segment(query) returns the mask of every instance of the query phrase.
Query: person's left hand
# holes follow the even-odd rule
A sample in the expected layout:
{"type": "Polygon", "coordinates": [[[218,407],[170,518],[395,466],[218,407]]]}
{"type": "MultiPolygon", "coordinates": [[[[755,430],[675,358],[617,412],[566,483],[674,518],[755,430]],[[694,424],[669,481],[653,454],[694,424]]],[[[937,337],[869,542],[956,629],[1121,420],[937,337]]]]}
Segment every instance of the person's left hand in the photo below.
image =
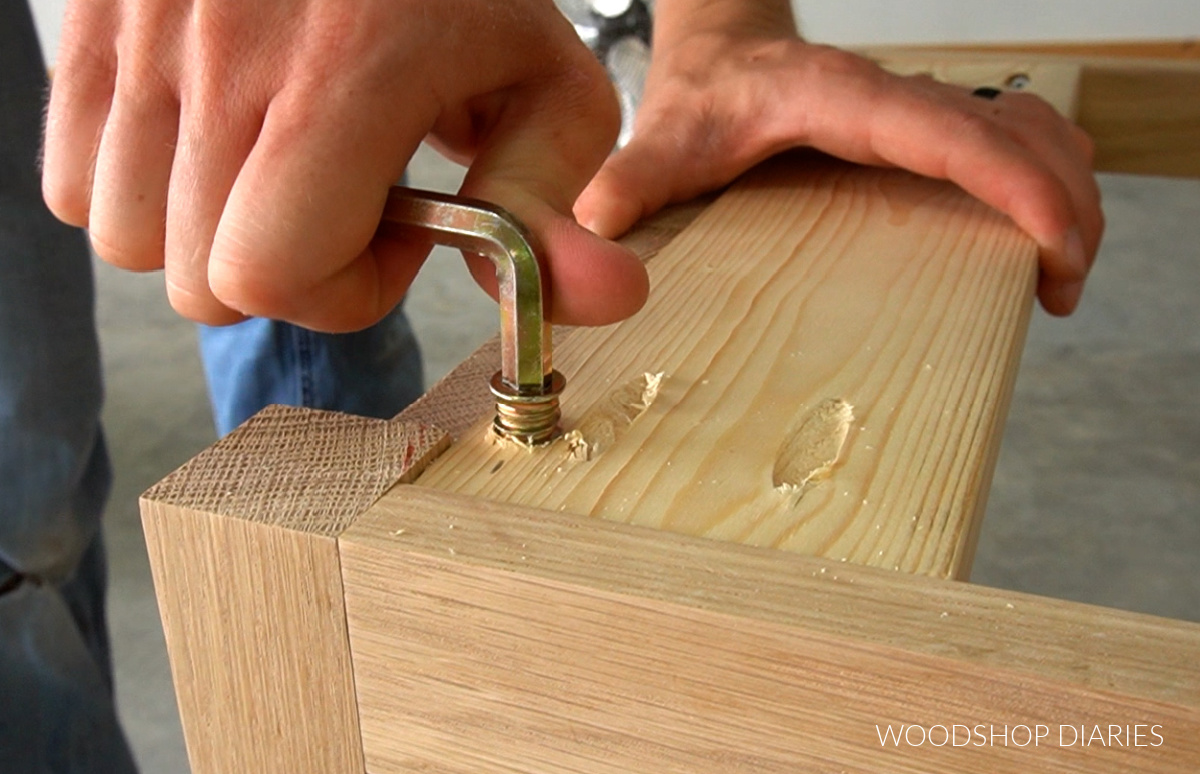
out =
{"type": "Polygon", "coordinates": [[[704,0],[679,0],[672,18],[666,1],[660,3],[654,53],[632,141],[609,159],[576,202],[575,214],[585,226],[610,239],[668,203],[686,200],[724,185],[760,161],[789,148],[807,146],[857,163],[902,167],[926,176],[947,179],[1009,216],[1039,243],[1040,255],[1039,299],[1048,312],[1068,315],[1075,307],[1104,229],[1099,193],[1091,168],[1092,142],[1083,132],[1034,95],[1006,92],[993,102],[973,96],[969,90],[920,77],[893,76],[866,59],[836,49],[806,43],[798,37],[788,7],[758,0],[710,5],[759,11],[736,19],[677,14],[679,8],[704,0]]]}

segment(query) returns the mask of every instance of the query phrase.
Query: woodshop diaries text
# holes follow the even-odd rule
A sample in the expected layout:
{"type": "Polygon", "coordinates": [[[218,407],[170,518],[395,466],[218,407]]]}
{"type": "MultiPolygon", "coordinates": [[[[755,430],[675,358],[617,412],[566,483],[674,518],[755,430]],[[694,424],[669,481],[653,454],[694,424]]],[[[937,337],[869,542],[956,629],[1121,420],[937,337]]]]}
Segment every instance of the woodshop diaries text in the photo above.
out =
{"type": "Polygon", "coordinates": [[[937,724],[929,726],[910,724],[875,726],[881,746],[981,747],[991,746],[1020,747],[1038,746],[1079,747],[1097,746],[1110,747],[1161,747],[1165,742],[1160,724],[1058,725],[1056,735],[1052,726],[1040,724],[1032,725],[991,725],[937,724]]]}

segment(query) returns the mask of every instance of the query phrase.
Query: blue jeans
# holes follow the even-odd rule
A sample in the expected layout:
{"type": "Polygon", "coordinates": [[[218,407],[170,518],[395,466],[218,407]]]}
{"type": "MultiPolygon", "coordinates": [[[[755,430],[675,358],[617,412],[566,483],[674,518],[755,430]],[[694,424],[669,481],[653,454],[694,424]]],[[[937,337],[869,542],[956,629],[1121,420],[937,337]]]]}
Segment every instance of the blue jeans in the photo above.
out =
{"type": "MultiPolygon", "coordinates": [[[[57,223],[42,203],[37,162],[46,72],[27,5],[19,0],[0,0],[0,773],[5,774],[134,774],[134,761],[116,717],[105,615],[106,567],[100,524],[112,477],[100,421],[102,391],[90,257],[83,233],[57,223]]],[[[255,319],[226,329],[203,329],[201,342],[218,429],[224,434],[267,403],[280,402],[390,418],[422,391],[420,356],[405,316],[398,308],[376,327],[351,335],[319,335],[284,324],[255,319]]]]}
{"type": "Polygon", "coordinates": [[[347,334],[320,334],[285,323],[257,318],[226,327],[199,326],[200,347],[218,434],[224,435],[265,406],[273,403],[333,410],[380,418],[391,418],[423,392],[422,363],[417,344],[402,307],[398,307],[380,322],[366,330],[347,334]]]}
{"type": "Polygon", "coordinates": [[[8,774],[126,774],[134,771],[133,759],[116,719],[104,608],[106,574],[99,522],[110,484],[109,464],[100,425],[101,379],[94,319],[90,257],[83,234],[56,222],[42,203],[37,163],[45,72],[28,6],[15,0],[0,0],[0,769],[8,774]]]}

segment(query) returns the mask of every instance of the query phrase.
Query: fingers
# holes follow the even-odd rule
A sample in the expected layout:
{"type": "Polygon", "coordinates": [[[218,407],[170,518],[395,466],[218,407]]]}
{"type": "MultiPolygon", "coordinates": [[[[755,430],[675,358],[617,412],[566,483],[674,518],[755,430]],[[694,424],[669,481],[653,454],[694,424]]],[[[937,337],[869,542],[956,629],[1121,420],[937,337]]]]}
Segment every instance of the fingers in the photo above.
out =
{"type": "MultiPolygon", "coordinates": [[[[583,55],[566,76],[548,81],[539,78],[519,94],[505,94],[505,107],[480,147],[462,188],[462,194],[498,203],[516,215],[535,235],[547,262],[549,313],[554,323],[600,325],[626,318],[642,307],[648,294],[648,279],[641,261],[627,249],[601,238],[576,223],[571,210],[577,196],[614,144],[620,121],[619,110],[606,77],[589,53],[581,49],[583,55]],[[578,72],[594,69],[589,79],[579,79],[578,72]]],[[[496,295],[495,271],[486,261],[469,261],[473,275],[490,294],[496,295]]]]}
{"type": "MultiPolygon", "coordinates": [[[[680,189],[670,176],[662,174],[662,170],[683,168],[681,156],[685,146],[660,133],[649,131],[635,137],[631,142],[607,160],[576,201],[573,211],[581,224],[598,235],[611,239],[621,236],[642,218],[657,211],[671,202],[688,198],[688,194],[680,189]]],[[[703,191],[696,191],[691,195],[697,195],[703,191]]]]}
{"type": "Polygon", "coordinates": [[[1006,213],[1040,244],[1039,297],[1046,310],[1054,314],[1067,314],[1074,310],[1099,243],[1103,227],[1099,190],[1091,171],[1091,141],[1043,101],[1031,95],[1007,92],[990,102],[967,96],[965,90],[934,83],[945,119],[941,125],[950,129],[942,136],[931,130],[929,148],[911,156],[906,149],[897,149],[893,162],[920,172],[950,179],[983,201],[1006,213]]]}
{"type": "Polygon", "coordinates": [[[209,283],[209,265],[216,235],[227,204],[229,193],[258,137],[262,110],[246,113],[240,110],[229,110],[213,97],[205,95],[202,89],[190,95],[182,106],[178,144],[167,189],[166,232],[164,247],[165,284],[169,300],[175,310],[189,319],[211,325],[232,324],[255,312],[217,298],[209,283]]]}
{"type": "Polygon", "coordinates": [[[1090,169],[1090,142],[1045,103],[1032,95],[1005,93],[992,102],[971,96],[967,90],[921,78],[902,78],[884,73],[869,63],[838,53],[834,65],[816,68],[807,87],[813,91],[808,142],[818,148],[859,162],[899,166],[927,176],[948,179],[1007,215],[1038,242],[1041,255],[1040,299],[1050,313],[1067,314],[1074,308],[1103,229],[1098,190],[1090,169]]]}
{"type": "Polygon", "coordinates": [[[178,131],[179,107],[176,85],[177,55],[170,45],[159,42],[176,37],[169,31],[180,23],[169,7],[146,4],[127,11],[122,20],[123,29],[117,31],[117,40],[132,36],[156,42],[149,47],[118,49],[116,78],[112,86],[112,100],[96,154],[88,226],[94,248],[101,257],[119,267],[136,270],[161,269],[163,262],[167,192],[178,131]]]}
{"type": "Polygon", "coordinates": [[[474,165],[465,192],[505,205],[526,222],[546,251],[548,283],[556,318],[566,322],[608,322],[632,313],[645,300],[646,276],[637,258],[574,224],[570,205],[612,146],[618,116],[606,75],[560,14],[545,0],[513,0],[502,10],[470,0],[450,0],[437,4],[364,0],[351,10],[340,2],[287,0],[265,5],[213,0],[201,14],[173,1],[76,0],[71,6],[48,124],[44,187],[47,199],[63,220],[89,226],[98,253],[117,265],[140,270],[164,266],[171,305],[190,318],[216,325],[257,314],[329,331],[353,330],[373,323],[398,303],[429,248],[378,226],[386,194],[422,138],[435,126],[444,130],[443,145],[474,165]]]}
{"type": "Polygon", "coordinates": [[[1090,168],[1091,144],[1083,133],[1031,94],[1005,93],[992,102],[972,96],[968,90],[927,79],[897,77],[852,54],[787,38],[790,33],[768,39],[724,37],[692,44],[697,50],[660,51],[650,71],[633,141],[608,161],[575,205],[580,220],[605,236],[615,236],[661,206],[725,184],[753,164],[788,147],[807,146],[859,163],[901,167],[927,176],[948,179],[1009,216],[1039,243],[1042,273],[1039,295],[1048,312],[1066,314],[1074,308],[1103,231],[1098,189],[1090,168]]]}
{"type": "MultiPolygon", "coordinates": [[[[644,305],[649,293],[648,275],[641,261],[630,251],[596,235],[559,213],[536,204],[524,208],[523,222],[537,233],[542,256],[546,261],[544,278],[549,319],[556,324],[597,326],[617,322],[634,314],[644,305]]],[[[497,297],[496,270],[488,260],[468,257],[469,268],[476,280],[493,298],[497,297]]]]}
{"type": "MultiPolygon", "coordinates": [[[[80,227],[87,227],[91,200],[91,185],[94,163],[111,102],[116,76],[116,57],[112,50],[104,46],[64,46],[59,57],[49,99],[43,155],[43,195],[49,209],[62,221],[80,227]]],[[[109,2],[72,3],[63,17],[63,38],[111,37],[114,33],[110,19],[109,2]]]]}
{"type": "MultiPolygon", "coordinates": [[[[407,125],[389,120],[392,116],[367,114],[351,93],[334,85],[319,103],[301,86],[284,92],[272,102],[255,143],[230,188],[224,210],[212,223],[211,258],[203,277],[219,300],[242,313],[288,320],[320,331],[357,331],[379,319],[399,302],[429,249],[427,245],[398,240],[385,230],[375,237],[388,188],[402,174],[404,162],[415,151],[429,119],[418,118],[407,125]],[[382,164],[380,148],[390,148],[382,164]],[[348,115],[362,116],[358,121],[345,120],[348,115]]],[[[405,106],[417,114],[429,112],[411,104],[405,106]]]]}
{"type": "Polygon", "coordinates": [[[1052,314],[1066,315],[1076,308],[1083,289],[1083,283],[1094,261],[1104,227],[1100,191],[1091,169],[1093,144],[1083,131],[1053,114],[1050,107],[1040,100],[1021,94],[1005,93],[995,108],[994,119],[1010,126],[1010,134],[1033,153],[1064,185],[1072,205],[1075,222],[1067,227],[1061,246],[1041,244],[1041,272],[1038,295],[1043,307],[1052,314]]]}
{"type": "Polygon", "coordinates": [[[173,95],[156,83],[153,89],[127,86],[127,79],[119,76],[114,100],[105,125],[95,163],[95,172],[88,225],[93,247],[103,259],[122,268],[145,271],[163,267],[168,187],[178,130],[178,104],[173,95]]]}

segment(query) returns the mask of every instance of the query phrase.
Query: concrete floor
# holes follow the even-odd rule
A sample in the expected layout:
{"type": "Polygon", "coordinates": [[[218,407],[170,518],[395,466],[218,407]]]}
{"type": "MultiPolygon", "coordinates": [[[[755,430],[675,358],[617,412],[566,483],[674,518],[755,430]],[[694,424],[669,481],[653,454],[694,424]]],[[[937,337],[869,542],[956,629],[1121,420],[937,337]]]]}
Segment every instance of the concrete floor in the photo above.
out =
{"type": "MultiPolygon", "coordinates": [[[[1037,314],[1032,327],[972,577],[975,582],[1200,622],[1200,308],[1200,182],[1108,177],[1102,181],[1111,229],[1080,312],[1064,321],[1037,314]]],[[[182,774],[188,770],[136,505],[137,494],[214,440],[193,331],[166,306],[159,275],[131,275],[98,265],[99,317],[108,388],[105,419],[117,473],[107,524],[111,570],[110,608],[120,707],[139,762],[146,774],[182,774]]],[[[496,326],[495,307],[471,282],[455,257],[444,253],[428,264],[413,291],[409,307],[426,353],[429,378],[437,378],[492,333],[496,326]]],[[[412,184],[453,191],[459,172],[424,150],[412,169],[412,184]]]]}

